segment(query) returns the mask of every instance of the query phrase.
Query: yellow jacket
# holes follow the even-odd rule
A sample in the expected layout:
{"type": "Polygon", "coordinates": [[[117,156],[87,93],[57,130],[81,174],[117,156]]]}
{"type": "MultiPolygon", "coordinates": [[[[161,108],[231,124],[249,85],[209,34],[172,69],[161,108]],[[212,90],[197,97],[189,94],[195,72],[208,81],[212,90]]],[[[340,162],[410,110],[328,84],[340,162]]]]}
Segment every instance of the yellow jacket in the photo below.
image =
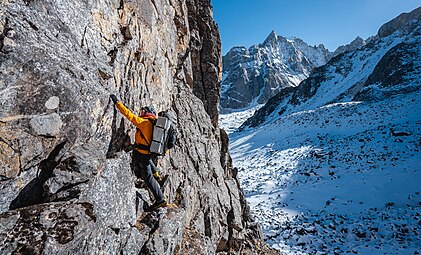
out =
{"type": "MultiPolygon", "coordinates": [[[[152,139],[153,126],[151,121],[149,120],[156,120],[156,116],[152,114],[148,114],[144,116],[137,116],[135,115],[127,108],[120,102],[117,102],[116,105],[120,112],[132,123],[137,127],[135,138],[136,145],[143,145],[150,146],[152,139]],[[144,139],[140,133],[141,131],[143,135],[146,139],[147,140],[144,139]]],[[[149,154],[151,153],[147,150],[141,149],[136,148],[136,150],[142,154],[149,154]]]]}

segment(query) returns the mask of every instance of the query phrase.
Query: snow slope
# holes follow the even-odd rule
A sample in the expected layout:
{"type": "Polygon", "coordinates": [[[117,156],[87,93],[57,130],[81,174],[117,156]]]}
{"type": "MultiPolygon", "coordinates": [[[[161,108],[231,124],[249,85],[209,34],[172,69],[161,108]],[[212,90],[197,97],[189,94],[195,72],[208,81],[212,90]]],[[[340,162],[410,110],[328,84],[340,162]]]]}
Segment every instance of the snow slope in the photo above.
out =
{"type": "MultiPolygon", "coordinates": [[[[262,224],[266,240],[274,247],[288,254],[416,254],[421,252],[421,149],[421,96],[419,92],[395,96],[380,102],[349,102],[333,104],[312,110],[302,111],[284,116],[264,126],[231,134],[230,151],[234,161],[234,166],[238,166],[240,181],[257,221],[262,224]]],[[[230,118],[226,114],[223,118],[230,118]]]]}

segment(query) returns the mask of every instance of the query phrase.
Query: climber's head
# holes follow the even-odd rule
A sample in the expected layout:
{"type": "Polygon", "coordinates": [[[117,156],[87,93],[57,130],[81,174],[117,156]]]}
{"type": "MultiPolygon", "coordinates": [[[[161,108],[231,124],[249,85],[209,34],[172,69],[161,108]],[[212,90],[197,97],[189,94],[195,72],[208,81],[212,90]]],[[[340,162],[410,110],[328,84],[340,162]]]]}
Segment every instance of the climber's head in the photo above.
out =
{"type": "Polygon", "coordinates": [[[141,107],[140,116],[144,116],[150,114],[155,115],[156,117],[156,112],[153,106],[151,105],[147,106],[141,107]]]}

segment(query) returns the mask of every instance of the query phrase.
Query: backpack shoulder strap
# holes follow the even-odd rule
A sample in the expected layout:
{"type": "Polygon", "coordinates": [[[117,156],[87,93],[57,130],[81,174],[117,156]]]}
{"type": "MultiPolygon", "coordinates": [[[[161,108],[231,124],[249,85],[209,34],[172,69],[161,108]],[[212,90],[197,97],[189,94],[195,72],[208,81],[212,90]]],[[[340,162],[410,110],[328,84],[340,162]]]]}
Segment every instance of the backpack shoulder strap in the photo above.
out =
{"type": "MultiPolygon", "coordinates": [[[[147,145],[149,149],[150,144],[148,142],[146,138],[143,134],[141,130],[138,128],[136,129],[138,130],[140,135],[147,144],[147,145]]],[[[140,144],[136,144],[136,146],[143,146],[140,144]]]]}

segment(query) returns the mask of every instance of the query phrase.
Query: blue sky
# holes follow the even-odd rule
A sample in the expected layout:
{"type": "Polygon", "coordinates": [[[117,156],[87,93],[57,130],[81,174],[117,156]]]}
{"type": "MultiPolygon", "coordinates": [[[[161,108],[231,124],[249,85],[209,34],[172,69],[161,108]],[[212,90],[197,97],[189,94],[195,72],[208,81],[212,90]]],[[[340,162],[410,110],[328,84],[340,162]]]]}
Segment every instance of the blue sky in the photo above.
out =
{"type": "Polygon", "coordinates": [[[330,51],[334,51],[338,46],[347,44],[358,36],[365,38],[376,34],[380,26],[403,12],[408,12],[421,6],[421,0],[211,0],[213,6],[214,18],[218,24],[221,34],[223,55],[234,46],[244,46],[248,47],[263,42],[273,29],[279,35],[288,37],[295,36],[300,38],[311,45],[324,44],[330,51]]]}

